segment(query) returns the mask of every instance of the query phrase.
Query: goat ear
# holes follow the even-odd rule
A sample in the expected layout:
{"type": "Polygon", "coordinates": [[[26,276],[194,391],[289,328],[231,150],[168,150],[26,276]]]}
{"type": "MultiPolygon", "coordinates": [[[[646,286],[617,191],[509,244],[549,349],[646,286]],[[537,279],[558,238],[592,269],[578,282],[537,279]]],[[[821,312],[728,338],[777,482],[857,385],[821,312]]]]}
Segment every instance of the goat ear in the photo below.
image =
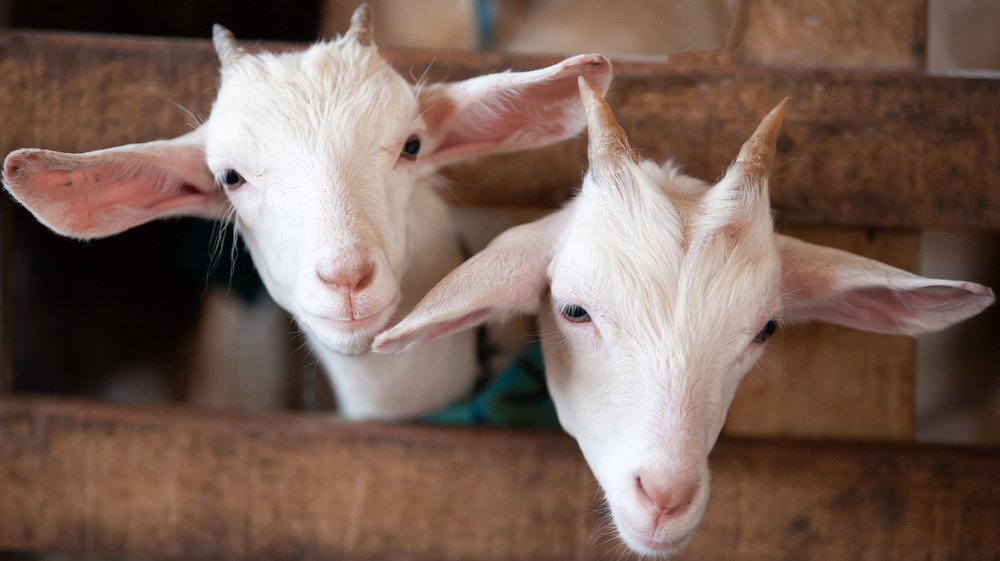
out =
{"type": "Polygon", "coordinates": [[[977,314],[994,302],[992,289],[975,283],[925,278],[870,259],[835,249],[811,244],[790,237],[777,235],[776,240],[783,262],[782,283],[785,318],[792,320],[819,320],[869,331],[910,336],[939,330],[977,314]]]}
{"type": "Polygon", "coordinates": [[[8,155],[4,163],[4,184],[13,196],[33,213],[39,221],[60,234],[82,238],[100,238],[117,233],[157,218],[176,215],[191,215],[212,218],[222,217],[224,210],[224,198],[205,162],[201,129],[175,139],[128,145],[81,154],[70,154],[34,149],[21,149],[8,155]]]}
{"type": "Polygon", "coordinates": [[[531,223],[509,229],[495,239],[485,248],[453,271],[428,293],[409,315],[394,327],[382,333],[374,340],[373,349],[379,352],[400,352],[419,344],[488,322],[502,320],[518,314],[531,314],[537,312],[541,296],[547,282],[547,271],[554,245],[566,222],[566,209],[531,223]]]}
{"type": "Polygon", "coordinates": [[[439,165],[467,157],[498,152],[513,151],[542,146],[571,137],[581,131],[587,122],[577,83],[579,77],[585,77],[600,94],[606,92],[612,77],[611,62],[599,55],[579,55],[547,68],[528,72],[511,72],[492,74],[450,84],[439,84],[426,87],[420,92],[422,115],[428,127],[428,135],[431,147],[430,160],[439,165]]]}

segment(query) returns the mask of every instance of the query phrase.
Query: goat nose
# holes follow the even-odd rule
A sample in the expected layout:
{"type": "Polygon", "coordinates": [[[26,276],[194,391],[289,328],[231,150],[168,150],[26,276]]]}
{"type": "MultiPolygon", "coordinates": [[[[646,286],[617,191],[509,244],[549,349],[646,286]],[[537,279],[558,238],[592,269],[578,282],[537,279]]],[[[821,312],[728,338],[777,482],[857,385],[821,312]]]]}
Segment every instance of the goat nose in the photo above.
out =
{"type": "Polygon", "coordinates": [[[317,268],[317,276],[325,283],[344,293],[352,294],[362,290],[371,283],[375,273],[375,268],[373,264],[365,262],[356,266],[348,267],[339,266],[335,264],[317,268]]]}
{"type": "Polygon", "coordinates": [[[658,520],[674,518],[681,516],[689,509],[693,502],[698,489],[698,484],[694,481],[681,481],[667,486],[663,486],[652,483],[653,477],[647,477],[645,483],[642,476],[638,475],[635,480],[641,497],[645,499],[656,515],[658,520]]]}

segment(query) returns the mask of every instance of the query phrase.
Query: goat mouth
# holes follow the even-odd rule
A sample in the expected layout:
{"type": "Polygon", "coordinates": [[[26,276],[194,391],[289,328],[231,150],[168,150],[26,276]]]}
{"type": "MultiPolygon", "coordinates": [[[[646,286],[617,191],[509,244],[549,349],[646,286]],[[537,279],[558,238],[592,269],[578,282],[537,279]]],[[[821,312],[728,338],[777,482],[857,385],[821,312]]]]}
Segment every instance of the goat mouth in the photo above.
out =
{"type": "Polygon", "coordinates": [[[654,557],[665,557],[678,552],[686,547],[693,534],[675,536],[671,539],[658,540],[645,537],[642,533],[633,531],[625,527],[621,527],[619,531],[623,540],[633,549],[642,554],[654,557]]]}
{"type": "Polygon", "coordinates": [[[325,327],[332,328],[339,331],[355,331],[368,329],[374,327],[383,319],[385,310],[382,309],[375,312],[359,318],[352,318],[334,317],[318,314],[309,314],[310,318],[325,327]]]}

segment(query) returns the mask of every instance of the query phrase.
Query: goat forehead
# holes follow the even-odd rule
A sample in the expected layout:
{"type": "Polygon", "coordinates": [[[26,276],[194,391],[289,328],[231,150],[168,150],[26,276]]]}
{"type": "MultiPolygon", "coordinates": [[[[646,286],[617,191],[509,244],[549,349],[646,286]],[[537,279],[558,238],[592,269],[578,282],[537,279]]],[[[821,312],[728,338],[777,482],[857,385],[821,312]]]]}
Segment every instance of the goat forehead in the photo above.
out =
{"type": "Polygon", "coordinates": [[[271,133],[275,129],[298,131],[303,138],[318,139],[335,137],[366,138],[389,134],[397,134],[418,119],[418,107],[413,88],[373,50],[365,50],[342,48],[336,43],[323,43],[302,52],[245,56],[222,71],[222,82],[211,117],[212,121],[226,121],[224,126],[248,129],[247,133],[264,137],[263,132],[271,133]]]}
{"type": "Polygon", "coordinates": [[[624,225],[611,230],[591,221],[577,221],[568,229],[550,269],[553,297],[581,305],[610,323],[622,338],[650,345],[676,345],[691,349],[713,345],[727,345],[732,338],[756,328],[755,324],[776,311],[781,262],[773,245],[737,244],[734,248],[723,242],[692,245],[679,243],[672,236],[647,228],[632,228],[641,232],[641,237],[624,225]]]}

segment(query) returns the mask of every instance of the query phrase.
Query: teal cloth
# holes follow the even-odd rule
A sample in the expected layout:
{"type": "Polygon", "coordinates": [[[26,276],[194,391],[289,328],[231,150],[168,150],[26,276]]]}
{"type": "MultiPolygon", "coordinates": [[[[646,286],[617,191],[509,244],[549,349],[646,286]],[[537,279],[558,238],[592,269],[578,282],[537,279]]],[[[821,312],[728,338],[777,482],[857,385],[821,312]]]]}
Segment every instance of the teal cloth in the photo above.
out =
{"type": "Polygon", "coordinates": [[[544,367],[540,344],[537,340],[524,348],[510,364],[471,397],[439,411],[429,414],[422,419],[426,422],[436,424],[462,424],[504,426],[559,427],[554,405],[548,393],[544,377],[544,367]]]}

